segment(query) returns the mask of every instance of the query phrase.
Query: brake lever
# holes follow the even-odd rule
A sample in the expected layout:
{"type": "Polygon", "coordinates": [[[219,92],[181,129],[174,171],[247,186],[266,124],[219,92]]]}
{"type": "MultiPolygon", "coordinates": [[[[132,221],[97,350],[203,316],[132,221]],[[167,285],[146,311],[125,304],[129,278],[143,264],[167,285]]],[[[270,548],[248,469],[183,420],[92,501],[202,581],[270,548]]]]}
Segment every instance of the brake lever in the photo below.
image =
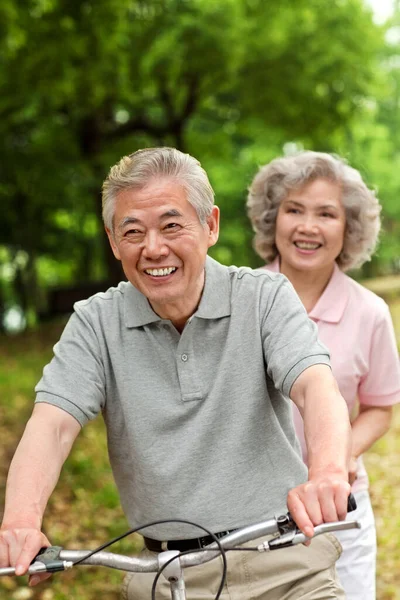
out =
{"type": "MultiPolygon", "coordinates": [[[[34,572],[47,572],[52,573],[66,570],[72,567],[73,563],[69,561],[64,561],[60,559],[60,552],[64,549],[60,546],[51,546],[42,548],[32,562],[30,567],[35,567],[39,569],[34,572]],[[43,565],[44,567],[43,571],[39,570],[40,569],[40,565],[43,565]]],[[[30,570],[27,571],[30,573],[30,570]]]]}
{"type": "Polygon", "coordinates": [[[261,552],[275,550],[294,546],[298,544],[310,541],[316,536],[326,533],[357,528],[361,528],[360,521],[346,521],[330,523],[324,523],[315,527],[313,537],[308,537],[297,528],[270,540],[262,543],[256,548],[261,552]]]}
{"type": "MultiPolygon", "coordinates": [[[[59,546],[51,546],[49,547],[43,547],[32,561],[28,569],[27,574],[29,575],[41,573],[52,573],[66,570],[72,567],[74,563],[70,561],[64,561],[60,559],[60,553],[63,548],[59,546]]],[[[5,575],[15,575],[15,567],[0,568],[0,576],[5,575]]]]}
{"type": "MultiPolygon", "coordinates": [[[[263,542],[268,545],[269,550],[293,546],[313,539],[304,535],[298,528],[290,513],[287,513],[276,518],[279,535],[268,542],[263,542]]],[[[361,527],[357,521],[351,521],[347,522],[343,522],[325,523],[315,527],[315,531],[314,535],[318,535],[327,532],[361,527]],[[345,523],[352,523],[348,528],[345,523]]],[[[356,500],[351,492],[347,502],[347,512],[353,512],[357,507],[356,500]]],[[[264,550],[268,550],[262,545],[264,550]]]]}

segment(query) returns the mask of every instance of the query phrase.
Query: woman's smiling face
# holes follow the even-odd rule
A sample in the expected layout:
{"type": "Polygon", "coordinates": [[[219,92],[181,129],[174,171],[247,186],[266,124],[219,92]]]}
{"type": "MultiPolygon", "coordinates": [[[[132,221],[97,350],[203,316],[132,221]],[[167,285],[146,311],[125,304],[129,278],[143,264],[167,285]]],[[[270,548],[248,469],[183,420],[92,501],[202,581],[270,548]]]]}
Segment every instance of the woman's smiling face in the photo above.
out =
{"type": "Polygon", "coordinates": [[[345,210],[341,200],[341,189],[339,185],[326,179],[318,179],[300,188],[290,191],[287,196],[281,203],[278,211],[276,223],[275,243],[280,255],[282,272],[287,269],[324,271],[332,269],[335,261],[342,249],[346,224],[345,210]]]}

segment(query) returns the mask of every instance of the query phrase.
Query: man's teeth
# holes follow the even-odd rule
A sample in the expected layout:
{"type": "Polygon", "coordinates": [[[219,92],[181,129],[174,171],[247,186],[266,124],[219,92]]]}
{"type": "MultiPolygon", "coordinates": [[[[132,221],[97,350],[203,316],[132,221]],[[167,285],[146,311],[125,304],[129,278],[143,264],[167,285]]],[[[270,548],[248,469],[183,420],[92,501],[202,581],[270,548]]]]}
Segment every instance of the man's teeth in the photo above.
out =
{"type": "Polygon", "coordinates": [[[321,245],[318,243],[300,242],[295,242],[295,245],[301,249],[306,249],[313,250],[311,249],[316,249],[321,245]]]}
{"type": "Polygon", "coordinates": [[[170,268],[154,269],[146,269],[145,272],[150,275],[155,276],[165,276],[170,274],[176,270],[176,267],[168,267],[170,268]]]}

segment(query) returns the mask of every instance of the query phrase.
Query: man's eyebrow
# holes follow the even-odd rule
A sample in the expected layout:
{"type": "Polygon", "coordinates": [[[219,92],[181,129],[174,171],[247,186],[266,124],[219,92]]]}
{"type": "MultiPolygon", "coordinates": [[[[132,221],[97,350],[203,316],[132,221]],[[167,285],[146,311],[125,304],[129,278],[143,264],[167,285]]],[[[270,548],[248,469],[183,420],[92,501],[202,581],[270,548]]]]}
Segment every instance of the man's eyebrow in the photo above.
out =
{"type": "Polygon", "coordinates": [[[127,225],[140,223],[140,220],[134,217],[125,217],[118,225],[118,229],[122,229],[127,225]]]}
{"type": "MultiPolygon", "coordinates": [[[[142,221],[138,218],[131,216],[129,216],[122,219],[118,226],[118,229],[123,229],[125,226],[133,224],[142,224],[142,221]]],[[[176,209],[171,209],[160,215],[159,220],[161,221],[167,218],[174,217],[183,217],[182,213],[176,209]]]]}
{"type": "Polygon", "coordinates": [[[160,216],[160,220],[171,217],[179,217],[183,216],[181,212],[176,209],[171,209],[167,211],[160,216]]]}

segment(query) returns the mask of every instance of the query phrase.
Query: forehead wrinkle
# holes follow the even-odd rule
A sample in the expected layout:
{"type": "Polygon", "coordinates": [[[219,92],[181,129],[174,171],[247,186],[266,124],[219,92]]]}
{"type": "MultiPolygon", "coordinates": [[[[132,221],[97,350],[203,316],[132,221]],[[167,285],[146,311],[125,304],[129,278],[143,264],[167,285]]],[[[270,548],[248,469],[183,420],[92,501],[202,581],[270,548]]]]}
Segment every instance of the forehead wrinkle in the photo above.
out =
{"type": "MultiPolygon", "coordinates": [[[[338,206],[335,204],[317,204],[316,208],[321,209],[338,209],[338,206]]],[[[303,206],[303,203],[297,200],[291,199],[292,198],[288,198],[283,201],[283,203],[290,203],[299,206],[303,206]]]]}

